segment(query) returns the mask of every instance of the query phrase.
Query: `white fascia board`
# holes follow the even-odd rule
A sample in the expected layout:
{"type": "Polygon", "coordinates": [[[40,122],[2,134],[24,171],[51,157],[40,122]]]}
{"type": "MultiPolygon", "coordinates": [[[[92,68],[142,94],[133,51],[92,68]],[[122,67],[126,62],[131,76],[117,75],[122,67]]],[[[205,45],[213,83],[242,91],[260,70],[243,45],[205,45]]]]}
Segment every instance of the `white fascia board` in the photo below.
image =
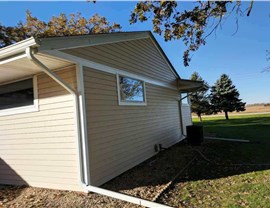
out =
{"type": "Polygon", "coordinates": [[[23,54],[15,56],[13,56],[9,58],[2,60],[0,60],[0,65],[6,64],[10,62],[15,61],[19,59],[26,58],[27,57],[25,53],[23,53],[23,54]]]}
{"type": "Polygon", "coordinates": [[[35,38],[32,37],[27,39],[14,44],[0,49],[0,60],[1,60],[8,57],[25,52],[26,48],[35,46],[39,46],[35,38]]]}
{"type": "Polygon", "coordinates": [[[46,51],[42,51],[42,53],[56,57],[60,58],[61,59],[70,61],[90,68],[109,73],[114,74],[120,74],[125,76],[134,78],[140,80],[144,81],[144,82],[163,87],[175,90],[177,90],[177,86],[174,87],[164,82],[163,82],[156,80],[151,79],[143,76],[134,74],[126,71],[127,70],[121,69],[119,69],[105,65],[91,61],[75,56],[62,52],[54,50],[50,50],[46,51]]]}
{"type": "Polygon", "coordinates": [[[115,32],[117,33],[104,34],[90,35],[74,36],[64,37],[48,38],[40,39],[41,45],[39,48],[39,51],[48,50],[60,50],[76,48],[90,46],[100,45],[126,41],[133,40],[149,38],[149,32],[136,32],[132,33],[132,32],[123,33],[119,32],[119,33],[115,32]]]}

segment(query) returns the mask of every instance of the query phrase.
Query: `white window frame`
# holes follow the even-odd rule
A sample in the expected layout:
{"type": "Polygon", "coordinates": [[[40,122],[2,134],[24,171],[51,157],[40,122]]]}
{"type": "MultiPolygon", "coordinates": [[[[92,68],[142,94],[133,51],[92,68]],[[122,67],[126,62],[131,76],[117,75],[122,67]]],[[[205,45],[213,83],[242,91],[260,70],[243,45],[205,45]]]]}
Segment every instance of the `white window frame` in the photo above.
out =
{"type": "Polygon", "coordinates": [[[186,100],[187,98],[187,103],[183,103],[182,96],[182,94],[185,94],[183,93],[180,94],[181,101],[181,105],[184,106],[190,106],[190,102],[189,93],[184,93],[187,95],[186,100]]]}
{"type": "MultiPolygon", "coordinates": [[[[32,78],[33,80],[33,85],[34,101],[32,105],[25,106],[12,108],[8,109],[6,109],[0,110],[0,116],[14,115],[19,114],[32,112],[36,112],[39,111],[38,94],[37,79],[37,75],[35,75],[33,76],[18,80],[3,84],[3,85],[15,83],[21,81],[32,78]]],[[[1,84],[0,86],[2,86],[1,84]]]]}
{"type": "Polygon", "coordinates": [[[120,74],[117,73],[116,75],[117,81],[117,85],[118,101],[118,105],[123,106],[145,106],[147,105],[146,92],[145,81],[135,78],[133,78],[133,77],[120,74]],[[140,81],[143,83],[143,87],[144,101],[123,101],[121,100],[120,85],[120,76],[123,77],[124,77],[140,81]]]}

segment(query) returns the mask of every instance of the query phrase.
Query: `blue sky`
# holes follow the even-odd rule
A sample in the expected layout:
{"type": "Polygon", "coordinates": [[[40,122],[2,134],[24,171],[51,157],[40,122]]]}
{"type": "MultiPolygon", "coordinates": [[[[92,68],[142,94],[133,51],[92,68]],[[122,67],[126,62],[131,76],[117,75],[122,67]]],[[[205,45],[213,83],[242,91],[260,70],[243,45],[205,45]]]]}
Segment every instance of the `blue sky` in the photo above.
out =
{"type": "MultiPolygon", "coordinates": [[[[237,34],[231,35],[236,31],[235,17],[231,16],[224,24],[222,29],[218,30],[216,34],[208,38],[206,46],[202,46],[198,51],[194,53],[189,67],[183,67],[182,57],[185,46],[179,41],[165,42],[162,37],[155,36],[176,69],[182,78],[189,78],[192,73],[196,71],[211,85],[219,78],[222,73],[228,74],[240,92],[240,97],[245,102],[250,103],[255,103],[270,102],[270,72],[262,72],[266,66],[270,65],[270,61],[266,61],[266,50],[270,48],[270,2],[255,2],[250,17],[239,17],[239,28],[237,34]]],[[[58,15],[62,12],[67,14],[72,13],[81,12],[85,17],[89,17],[96,13],[106,17],[111,22],[117,22],[121,24],[123,31],[152,30],[151,22],[143,23],[138,23],[134,25],[129,25],[129,17],[131,10],[135,7],[135,2],[97,2],[96,4],[83,2],[0,2],[1,13],[0,14],[0,22],[4,25],[12,26],[21,20],[25,20],[25,12],[28,8],[33,15],[43,20],[47,20],[53,15],[58,15]]],[[[185,8],[191,7],[194,3],[180,2],[179,5],[185,8]]],[[[248,2],[243,3],[248,7],[248,2]]]]}

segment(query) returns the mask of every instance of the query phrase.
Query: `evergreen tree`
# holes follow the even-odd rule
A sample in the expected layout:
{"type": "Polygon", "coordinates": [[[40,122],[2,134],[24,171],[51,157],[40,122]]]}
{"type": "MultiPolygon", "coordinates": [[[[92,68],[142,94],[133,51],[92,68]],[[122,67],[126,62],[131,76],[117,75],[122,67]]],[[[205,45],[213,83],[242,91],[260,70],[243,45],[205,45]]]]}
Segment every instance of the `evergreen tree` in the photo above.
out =
{"type": "Polygon", "coordinates": [[[219,80],[217,80],[213,87],[211,89],[210,97],[212,109],[214,113],[222,112],[222,110],[225,114],[226,121],[227,120],[229,119],[228,114],[228,112],[238,111],[245,111],[245,104],[247,103],[241,102],[241,99],[239,99],[239,93],[235,86],[233,84],[230,78],[226,74],[222,74],[219,80]]]}
{"type": "MultiPolygon", "coordinates": [[[[201,91],[197,91],[193,93],[189,96],[191,104],[191,109],[193,113],[196,113],[200,120],[201,122],[202,120],[201,115],[204,114],[210,114],[210,106],[208,97],[206,93],[207,93],[208,89],[205,89],[201,91]]],[[[205,86],[207,86],[207,84],[197,72],[194,72],[191,76],[191,80],[196,81],[202,81],[205,86]]]]}

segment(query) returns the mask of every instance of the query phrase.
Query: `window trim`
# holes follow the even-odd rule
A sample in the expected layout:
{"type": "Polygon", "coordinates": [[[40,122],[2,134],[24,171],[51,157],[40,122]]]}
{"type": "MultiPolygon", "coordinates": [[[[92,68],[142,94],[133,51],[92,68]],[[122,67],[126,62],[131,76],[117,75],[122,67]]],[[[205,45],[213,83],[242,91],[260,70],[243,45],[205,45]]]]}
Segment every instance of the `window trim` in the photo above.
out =
{"type": "Polygon", "coordinates": [[[118,101],[118,105],[121,106],[147,106],[146,92],[145,81],[139,79],[124,75],[120,74],[117,73],[116,75],[117,81],[116,79],[117,83],[117,89],[118,101]],[[142,82],[143,84],[143,89],[144,101],[123,101],[121,100],[120,85],[120,78],[119,78],[120,76],[128,78],[137,80],[142,82]]]}
{"type": "Polygon", "coordinates": [[[33,80],[33,86],[34,100],[33,105],[24,106],[20,107],[18,107],[7,109],[0,110],[0,116],[14,115],[19,114],[32,112],[36,112],[39,111],[38,94],[37,79],[37,75],[35,75],[30,77],[29,77],[6,83],[0,85],[1,86],[8,84],[16,83],[17,82],[32,78],[33,80]]]}
{"type": "Polygon", "coordinates": [[[183,103],[183,100],[181,98],[182,98],[182,94],[184,94],[184,93],[180,93],[181,104],[183,106],[190,106],[190,102],[189,93],[185,93],[187,95],[186,100],[187,98],[187,103],[183,103]]]}

